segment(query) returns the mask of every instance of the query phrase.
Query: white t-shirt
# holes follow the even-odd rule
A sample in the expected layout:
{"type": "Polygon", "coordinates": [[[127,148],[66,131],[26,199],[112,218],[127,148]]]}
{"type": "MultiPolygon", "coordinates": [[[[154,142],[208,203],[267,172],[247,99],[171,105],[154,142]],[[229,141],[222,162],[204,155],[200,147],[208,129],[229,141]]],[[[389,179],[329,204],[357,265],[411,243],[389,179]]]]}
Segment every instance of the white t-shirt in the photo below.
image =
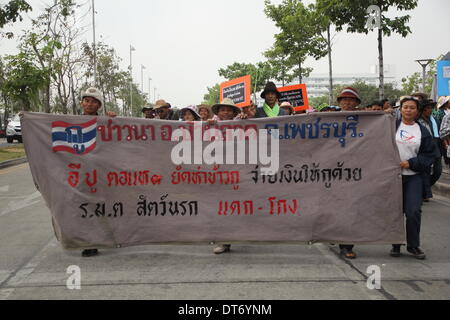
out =
{"type": "MultiPolygon", "coordinates": [[[[406,161],[416,157],[419,151],[421,143],[421,131],[419,125],[416,123],[412,125],[407,125],[401,122],[396,134],[396,141],[400,154],[401,162],[406,161]]],[[[402,175],[413,175],[418,174],[410,169],[402,169],[402,175]]]]}

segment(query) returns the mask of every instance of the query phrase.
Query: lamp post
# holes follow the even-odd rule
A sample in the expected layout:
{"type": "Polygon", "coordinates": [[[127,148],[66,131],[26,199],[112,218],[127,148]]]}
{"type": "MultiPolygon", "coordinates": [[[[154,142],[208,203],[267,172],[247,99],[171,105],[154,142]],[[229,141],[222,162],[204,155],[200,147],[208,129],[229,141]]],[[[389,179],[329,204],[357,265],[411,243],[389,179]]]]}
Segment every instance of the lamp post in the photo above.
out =
{"type": "Polygon", "coordinates": [[[157,88],[155,86],[154,88],[154,101],[156,104],[156,92],[157,88]]]}
{"type": "Polygon", "coordinates": [[[141,65],[141,91],[143,94],[144,90],[143,75],[143,73],[146,68],[144,65],[141,65]]]}
{"type": "Polygon", "coordinates": [[[433,59],[422,59],[420,60],[416,60],[416,62],[417,62],[422,66],[423,70],[422,88],[422,92],[425,93],[426,74],[426,69],[429,64],[433,61],[435,60],[433,59]]]}
{"type": "Polygon", "coordinates": [[[148,79],[149,83],[148,81],[148,100],[150,104],[151,102],[151,83],[152,79],[150,76],[148,79]]]}
{"type": "Polygon", "coordinates": [[[132,113],[133,103],[133,97],[132,93],[133,89],[133,74],[132,57],[132,52],[136,50],[131,44],[130,46],[130,78],[131,76],[130,85],[130,108],[129,112],[132,113]]]}
{"type": "Polygon", "coordinates": [[[95,21],[95,2],[96,1],[92,0],[92,11],[93,29],[93,46],[94,64],[94,87],[98,86],[97,85],[97,63],[96,44],[96,40],[95,21]]]}

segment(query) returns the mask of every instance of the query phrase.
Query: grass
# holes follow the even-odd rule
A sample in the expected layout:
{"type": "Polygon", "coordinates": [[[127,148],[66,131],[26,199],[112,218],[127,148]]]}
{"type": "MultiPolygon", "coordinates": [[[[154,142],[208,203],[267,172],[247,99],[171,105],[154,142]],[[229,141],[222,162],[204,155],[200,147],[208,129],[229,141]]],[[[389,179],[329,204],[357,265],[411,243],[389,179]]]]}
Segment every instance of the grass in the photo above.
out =
{"type": "Polygon", "coordinates": [[[12,160],[25,157],[25,152],[23,144],[18,144],[20,145],[15,145],[10,147],[0,148],[0,163],[5,161],[12,160]]]}

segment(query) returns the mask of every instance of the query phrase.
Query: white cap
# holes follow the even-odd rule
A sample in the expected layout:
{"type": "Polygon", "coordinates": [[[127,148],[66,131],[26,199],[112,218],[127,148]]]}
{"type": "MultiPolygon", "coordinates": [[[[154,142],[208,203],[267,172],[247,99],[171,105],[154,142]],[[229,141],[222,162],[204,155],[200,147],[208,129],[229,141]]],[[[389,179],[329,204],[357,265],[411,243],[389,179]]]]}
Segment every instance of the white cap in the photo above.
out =
{"type": "Polygon", "coordinates": [[[89,87],[86,91],[82,93],[81,98],[82,99],[86,97],[90,97],[94,98],[100,102],[102,108],[104,103],[103,101],[103,97],[101,93],[97,88],[91,87],[90,89],[89,87]]]}

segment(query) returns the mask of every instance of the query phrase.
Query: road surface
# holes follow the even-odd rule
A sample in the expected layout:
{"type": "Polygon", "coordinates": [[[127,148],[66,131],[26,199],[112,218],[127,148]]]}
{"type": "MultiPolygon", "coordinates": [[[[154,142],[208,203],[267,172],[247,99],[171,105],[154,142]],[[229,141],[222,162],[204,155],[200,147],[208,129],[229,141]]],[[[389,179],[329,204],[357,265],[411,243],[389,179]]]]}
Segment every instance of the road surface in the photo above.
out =
{"type": "Polygon", "coordinates": [[[102,250],[99,256],[91,258],[82,258],[79,251],[64,251],[54,237],[49,212],[33,183],[27,163],[0,171],[0,299],[182,299],[238,299],[271,299],[370,299],[450,299],[450,200],[439,197],[424,205],[422,228],[423,248],[427,255],[427,260],[420,261],[406,255],[400,258],[389,257],[390,246],[371,245],[357,246],[358,259],[350,261],[339,258],[337,246],[327,244],[301,245],[233,245],[231,254],[213,255],[211,245],[144,246],[119,249],[102,250]],[[81,273],[80,290],[70,290],[66,285],[71,274],[66,272],[70,266],[77,266],[81,273]],[[368,289],[367,283],[373,273],[367,271],[370,266],[377,266],[381,272],[381,289],[368,289]]]}

